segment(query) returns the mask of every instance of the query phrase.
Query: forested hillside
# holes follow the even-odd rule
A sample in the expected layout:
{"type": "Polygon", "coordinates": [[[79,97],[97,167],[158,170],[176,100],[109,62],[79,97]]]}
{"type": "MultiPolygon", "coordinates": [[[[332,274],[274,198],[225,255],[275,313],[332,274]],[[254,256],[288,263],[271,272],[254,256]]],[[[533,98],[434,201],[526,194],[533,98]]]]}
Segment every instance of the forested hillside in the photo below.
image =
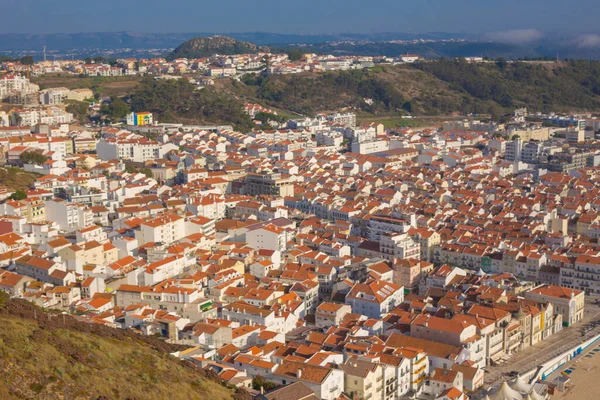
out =
{"type": "Polygon", "coordinates": [[[350,106],[368,108],[363,98],[372,98],[377,101],[376,108],[382,111],[389,111],[401,108],[405,105],[405,97],[396,87],[377,78],[377,73],[369,70],[356,70],[346,72],[318,74],[281,75],[265,77],[260,75],[246,75],[243,79],[244,84],[256,88],[255,95],[260,99],[284,109],[309,114],[325,110],[332,110],[350,106]]]}
{"type": "Polygon", "coordinates": [[[424,62],[414,65],[419,69],[430,74],[451,85],[453,89],[466,93],[476,99],[486,101],[492,101],[503,107],[526,106],[532,109],[548,111],[557,108],[593,109],[600,107],[600,62],[588,61],[572,61],[559,64],[551,63],[527,63],[521,62],[509,63],[501,59],[491,64],[470,64],[463,60],[440,59],[434,62],[424,62]]]}
{"type": "Polygon", "coordinates": [[[519,107],[526,107],[533,111],[595,111],[600,109],[600,62],[588,61],[573,61],[558,63],[508,62],[501,60],[476,65],[459,59],[441,59],[409,65],[384,65],[358,70],[280,75],[246,74],[239,81],[230,79],[219,80],[215,86],[199,90],[185,79],[172,81],[144,78],[132,94],[130,104],[134,111],[152,111],[162,122],[176,122],[232,123],[241,131],[254,128],[251,118],[242,111],[244,102],[257,102],[282,111],[311,115],[321,112],[348,109],[360,112],[366,116],[396,116],[409,113],[415,116],[458,114],[488,114],[497,119],[519,107]]]}
{"type": "Polygon", "coordinates": [[[151,77],[145,77],[131,96],[131,106],[134,111],[150,111],[158,117],[159,121],[170,122],[186,120],[216,123],[233,123],[239,130],[249,130],[253,125],[251,119],[243,110],[243,102],[229,93],[219,92],[212,88],[206,88],[199,90],[186,80],[156,80],[151,77]]]}
{"type": "Polygon", "coordinates": [[[350,107],[377,115],[396,111],[432,115],[455,112],[464,113],[488,113],[499,115],[521,106],[526,106],[532,110],[546,111],[551,110],[594,110],[600,106],[600,62],[586,61],[575,61],[559,63],[509,63],[502,60],[484,64],[472,64],[462,60],[441,59],[412,65],[378,66],[370,69],[321,73],[266,76],[248,75],[243,78],[242,92],[268,104],[297,112],[312,114],[321,111],[350,107]],[[373,100],[372,104],[365,103],[365,98],[373,100]]]}

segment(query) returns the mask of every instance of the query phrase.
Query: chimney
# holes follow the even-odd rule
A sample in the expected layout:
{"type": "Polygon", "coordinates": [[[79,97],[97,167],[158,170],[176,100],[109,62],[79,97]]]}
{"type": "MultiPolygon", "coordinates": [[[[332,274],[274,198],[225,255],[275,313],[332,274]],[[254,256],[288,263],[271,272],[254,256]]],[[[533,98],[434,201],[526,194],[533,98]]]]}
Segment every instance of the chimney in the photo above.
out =
{"type": "Polygon", "coordinates": [[[299,379],[302,377],[302,370],[301,368],[297,370],[297,374],[296,374],[299,379]]]}
{"type": "Polygon", "coordinates": [[[264,395],[264,387],[262,384],[260,387],[260,391],[261,395],[264,395]]]}

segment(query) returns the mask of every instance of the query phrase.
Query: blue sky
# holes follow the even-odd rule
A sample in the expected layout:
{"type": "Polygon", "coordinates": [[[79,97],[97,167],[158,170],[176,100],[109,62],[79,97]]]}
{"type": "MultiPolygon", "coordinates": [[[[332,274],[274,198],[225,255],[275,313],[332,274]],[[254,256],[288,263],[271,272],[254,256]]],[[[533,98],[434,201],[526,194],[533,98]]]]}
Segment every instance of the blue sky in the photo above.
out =
{"type": "Polygon", "coordinates": [[[275,0],[102,0],[98,1],[66,0],[0,0],[0,11],[3,21],[0,25],[0,33],[54,33],[126,31],[155,32],[243,32],[256,31],[311,34],[351,32],[362,33],[387,32],[430,32],[434,31],[480,33],[532,29],[548,32],[581,33],[599,31],[600,4],[598,0],[381,0],[374,1],[356,0],[305,0],[297,1],[275,0]]]}

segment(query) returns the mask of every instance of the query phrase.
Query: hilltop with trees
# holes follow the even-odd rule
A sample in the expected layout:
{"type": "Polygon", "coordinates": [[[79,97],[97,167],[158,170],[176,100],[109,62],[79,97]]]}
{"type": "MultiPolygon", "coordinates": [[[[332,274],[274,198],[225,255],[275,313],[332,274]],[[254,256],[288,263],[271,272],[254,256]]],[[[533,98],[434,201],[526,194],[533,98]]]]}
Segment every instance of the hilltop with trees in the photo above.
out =
{"type": "Polygon", "coordinates": [[[436,115],[452,113],[468,114],[472,113],[489,114],[497,118],[517,107],[525,106],[532,110],[547,111],[593,110],[600,106],[600,62],[590,61],[572,61],[555,64],[515,62],[508,62],[502,59],[492,62],[479,64],[469,63],[463,59],[441,59],[408,65],[385,65],[359,70],[262,76],[258,75],[245,75],[240,84],[234,83],[233,87],[246,96],[273,107],[308,114],[348,107],[371,115],[382,115],[392,113],[409,113],[417,115],[436,115]]]}
{"type": "Polygon", "coordinates": [[[167,56],[167,60],[173,60],[179,58],[200,58],[210,56],[216,54],[228,55],[253,53],[270,50],[266,47],[258,46],[252,43],[240,41],[226,36],[220,36],[217,35],[209,37],[199,37],[188,40],[179,46],[167,56]]]}

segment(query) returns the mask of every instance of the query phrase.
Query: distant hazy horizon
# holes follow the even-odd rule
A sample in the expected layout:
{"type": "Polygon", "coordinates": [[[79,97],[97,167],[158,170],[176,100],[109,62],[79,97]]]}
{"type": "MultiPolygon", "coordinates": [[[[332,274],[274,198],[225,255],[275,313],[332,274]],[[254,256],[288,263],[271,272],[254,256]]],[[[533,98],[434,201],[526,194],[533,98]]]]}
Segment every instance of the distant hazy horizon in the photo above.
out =
{"type": "Polygon", "coordinates": [[[484,2],[472,0],[424,0],[420,1],[384,0],[367,4],[360,0],[305,0],[302,4],[270,0],[259,0],[252,2],[237,0],[225,0],[215,3],[200,2],[196,0],[173,0],[168,3],[154,0],[106,0],[102,3],[82,3],[78,0],[3,0],[0,4],[0,14],[4,16],[0,33],[36,34],[41,33],[132,32],[167,33],[205,32],[254,32],[258,31],[289,34],[317,35],[347,33],[363,33],[367,34],[395,32],[410,33],[445,32],[461,34],[489,34],[512,41],[538,39],[545,31],[572,35],[600,33],[597,23],[600,10],[597,0],[572,0],[567,3],[563,0],[505,0],[501,2],[484,2]]]}

